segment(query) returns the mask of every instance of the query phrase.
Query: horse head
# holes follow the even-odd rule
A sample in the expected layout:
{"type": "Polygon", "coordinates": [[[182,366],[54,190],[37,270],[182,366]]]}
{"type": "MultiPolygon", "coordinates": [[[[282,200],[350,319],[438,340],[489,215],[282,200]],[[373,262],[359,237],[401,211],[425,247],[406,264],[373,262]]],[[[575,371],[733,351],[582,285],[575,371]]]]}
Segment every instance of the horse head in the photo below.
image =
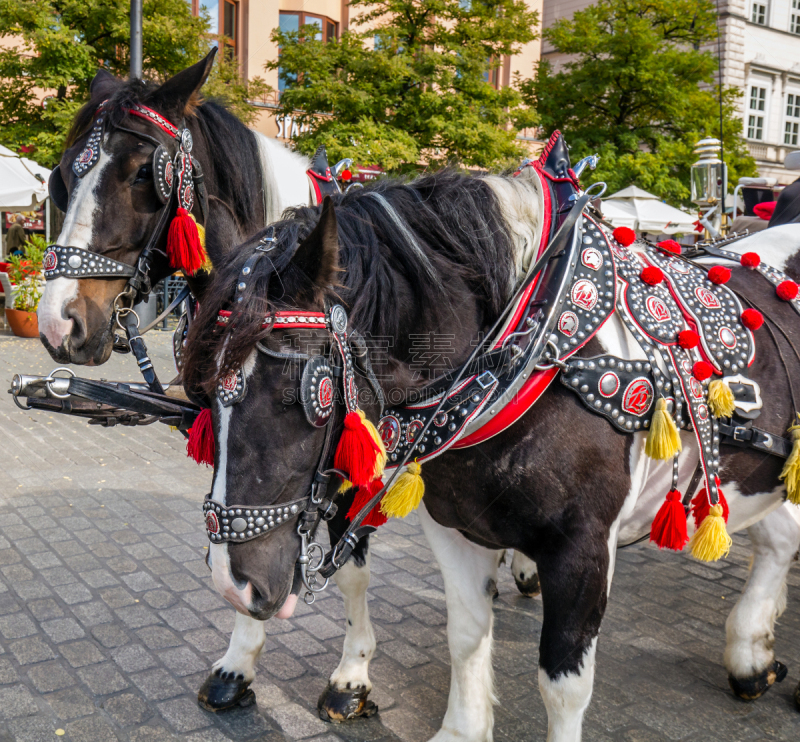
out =
{"type": "MultiPolygon", "coordinates": [[[[191,143],[178,139],[194,119],[198,93],[210,71],[216,50],[159,86],[137,80],[125,82],[101,70],[92,81],[89,101],[77,114],[62,159],[51,175],[50,192],[54,202],[67,214],[55,247],[45,258],[47,282],[38,312],[41,340],[53,358],[62,363],[97,365],[106,362],[112,351],[115,310],[122,301],[128,307],[139,294],[173,271],[164,253],[169,221],[182,201],[170,193],[174,164],[191,143]],[[137,277],[145,282],[135,286],[129,280],[147,246],[149,268],[137,277]]],[[[195,197],[187,209],[202,224],[201,201],[195,197]]],[[[188,176],[192,179],[191,157],[188,176]]]]}
{"type": "MultiPolygon", "coordinates": [[[[336,216],[328,198],[318,223],[310,232],[288,220],[268,228],[232,254],[231,262],[218,267],[188,344],[192,351],[185,370],[187,389],[203,387],[213,400],[211,407],[216,449],[213,483],[205,522],[211,536],[209,560],[216,588],[241,612],[263,621],[274,615],[291,615],[296,599],[295,567],[302,547],[297,524],[315,480],[315,473],[333,465],[325,442],[342,423],[342,415],[324,416],[320,427],[309,423],[307,406],[301,402],[301,382],[310,363],[331,356],[332,340],[324,318],[324,308],[336,276],[338,248],[336,216]]],[[[333,388],[326,389],[324,399],[315,397],[329,413],[334,406],[333,388]]]]}

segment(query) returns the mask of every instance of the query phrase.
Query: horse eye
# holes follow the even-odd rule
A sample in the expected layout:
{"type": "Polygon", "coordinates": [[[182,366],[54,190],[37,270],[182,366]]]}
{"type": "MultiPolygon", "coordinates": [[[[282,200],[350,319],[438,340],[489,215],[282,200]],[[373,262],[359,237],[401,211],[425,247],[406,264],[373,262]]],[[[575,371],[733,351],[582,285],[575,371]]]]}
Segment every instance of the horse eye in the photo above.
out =
{"type": "Polygon", "coordinates": [[[138,183],[151,180],[152,178],[152,166],[149,162],[138,169],[134,183],[138,183]]]}

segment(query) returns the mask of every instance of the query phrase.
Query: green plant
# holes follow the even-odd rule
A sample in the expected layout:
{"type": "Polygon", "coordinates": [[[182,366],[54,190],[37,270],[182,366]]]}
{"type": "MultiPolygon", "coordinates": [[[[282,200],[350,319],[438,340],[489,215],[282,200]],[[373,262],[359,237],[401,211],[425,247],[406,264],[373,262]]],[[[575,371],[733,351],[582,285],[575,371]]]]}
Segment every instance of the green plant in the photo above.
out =
{"type": "Polygon", "coordinates": [[[16,293],[14,303],[14,309],[30,312],[35,312],[42,295],[42,289],[44,281],[43,270],[43,259],[49,243],[40,235],[32,235],[24,247],[25,255],[16,255],[8,257],[11,265],[9,272],[10,281],[16,285],[16,293]]]}

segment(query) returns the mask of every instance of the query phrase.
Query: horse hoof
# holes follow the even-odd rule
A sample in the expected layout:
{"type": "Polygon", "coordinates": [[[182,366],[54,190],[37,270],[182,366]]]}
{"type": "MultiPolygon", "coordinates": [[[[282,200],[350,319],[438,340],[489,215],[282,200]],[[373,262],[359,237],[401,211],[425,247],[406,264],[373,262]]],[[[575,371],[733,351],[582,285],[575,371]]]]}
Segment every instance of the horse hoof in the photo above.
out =
{"type": "Polygon", "coordinates": [[[198,702],[201,707],[212,712],[224,711],[232,708],[249,706],[255,703],[255,693],[249,688],[250,682],[245,681],[242,675],[236,675],[218,670],[210,674],[198,692],[198,702]]]}
{"type": "Polygon", "coordinates": [[[377,705],[368,699],[369,691],[364,687],[354,689],[338,690],[329,683],[318,700],[318,712],[321,720],[333,723],[340,723],[358,718],[369,718],[379,711],[377,705]]]}
{"type": "Polygon", "coordinates": [[[541,588],[537,572],[535,573],[526,579],[519,579],[516,574],[514,577],[516,585],[519,591],[523,596],[533,598],[541,594],[541,588]]]}
{"type": "MultiPolygon", "coordinates": [[[[729,675],[729,683],[735,695],[744,701],[751,701],[760,697],[776,682],[781,682],[786,678],[788,670],[786,666],[774,659],[771,665],[759,674],[746,678],[739,678],[729,675]]],[[[799,704],[797,691],[794,698],[799,704]]]]}

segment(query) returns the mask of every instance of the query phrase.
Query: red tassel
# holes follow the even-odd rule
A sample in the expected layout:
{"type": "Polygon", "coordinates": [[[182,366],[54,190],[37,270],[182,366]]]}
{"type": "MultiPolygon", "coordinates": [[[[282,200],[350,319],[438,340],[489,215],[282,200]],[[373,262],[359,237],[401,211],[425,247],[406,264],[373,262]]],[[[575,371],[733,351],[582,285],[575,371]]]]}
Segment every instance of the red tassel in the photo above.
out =
{"type": "Polygon", "coordinates": [[[711,377],[713,373],[713,368],[710,363],[703,361],[696,361],[692,368],[692,372],[695,378],[700,381],[703,381],[711,377]]]}
{"type": "Polygon", "coordinates": [[[351,412],[346,415],[344,422],[344,429],[335,454],[334,466],[346,472],[350,481],[356,486],[361,487],[370,483],[375,477],[375,468],[378,457],[382,452],[367,428],[358,412],[351,412]]]}
{"type": "Polygon", "coordinates": [[[169,227],[167,242],[167,254],[172,268],[179,269],[190,275],[194,275],[203,265],[206,259],[205,252],[201,243],[196,223],[189,215],[186,209],[179,207],[169,227]]]}
{"type": "Polygon", "coordinates": [[[186,445],[187,455],[192,458],[199,464],[214,465],[215,443],[210,409],[206,408],[200,412],[189,431],[189,438],[186,445]]]}
{"type": "MultiPolygon", "coordinates": [[[[691,511],[695,525],[697,529],[709,513],[710,505],[706,488],[702,488],[693,499],[691,503],[691,511]]],[[[729,507],[723,492],[719,488],[719,484],[717,481],[717,488],[719,499],[719,503],[722,507],[723,511],[723,520],[727,523],[729,515],[729,507]]]]}
{"type": "Polygon", "coordinates": [[[754,268],[759,266],[761,261],[760,257],[757,253],[753,252],[747,252],[742,255],[740,259],[741,265],[745,267],[754,268]]]}
{"type": "Polygon", "coordinates": [[[711,282],[717,285],[725,284],[731,279],[731,270],[724,266],[713,266],[708,272],[708,277],[711,282]]]}
{"type": "Polygon", "coordinates": [[[763,315],[757,310],[749,308],[744,310],[741,316],[741,322],[748,330],[755,331],[761,328],[764,322],[763,315]]]}
{"type": "Polygon", "coordinates": [[[624,227],[619,227],[613,230],[612,235],[617,242],[626,247],[632,244],[636,239],[636,233],[632,229],[622,226],[624,227]]]}
{"type": "Polygon", "coordinates": [[[797,283],[791,280],[785,280],[776,286],[776,292],[780,299],[784,301],[792,301],[797,297],[800,290],[797,283]]]}
{"type": "Polygon", "coordinates": [[[651,527],[650,541],[654,542],[660,547],[680,552],[689,540],[687,529],[687,518],[682,502],[682,494],[677,490],[671,490],[667,495],[665,501],[660,508],[653,521],[651,527]]]}
{"type": "Polygon", "coordinates": [[[700,341],[699,335],[695,332],[691,330],[684,330],[679,333],[677,337],[677,341],[680,347],[686,349],[696,348],[700,341]]]}
{"type": "Polygon", "coordinates": [[[674,254],[681,254],[682,250],[681,245],[673,239],[668,239],[661,242],[659,242],[657,246],[663,250],[665,250],[674,254]]]}
{"type": "Polygon", "coordinates": [[[655,266],[646,266],[641,272],[640,277],[643,282],[649,285],[656,285],[660,283],[664,280],[664,275],[661,269],[655,266]]]}
{"type": "MultiPolygon", "coordinates": [[[[375,479],[366,486],[359,488],[354,499],[353,503],[348,511],[347,516],[348,520],[352,521],[360,511],[368,502],[383,486],[381,479],[375,479]]],[[[387,518],[380,510],[380,500],[366,516],[362,523],[364,525],[379,527],[387,522],[387,518]]]]}

